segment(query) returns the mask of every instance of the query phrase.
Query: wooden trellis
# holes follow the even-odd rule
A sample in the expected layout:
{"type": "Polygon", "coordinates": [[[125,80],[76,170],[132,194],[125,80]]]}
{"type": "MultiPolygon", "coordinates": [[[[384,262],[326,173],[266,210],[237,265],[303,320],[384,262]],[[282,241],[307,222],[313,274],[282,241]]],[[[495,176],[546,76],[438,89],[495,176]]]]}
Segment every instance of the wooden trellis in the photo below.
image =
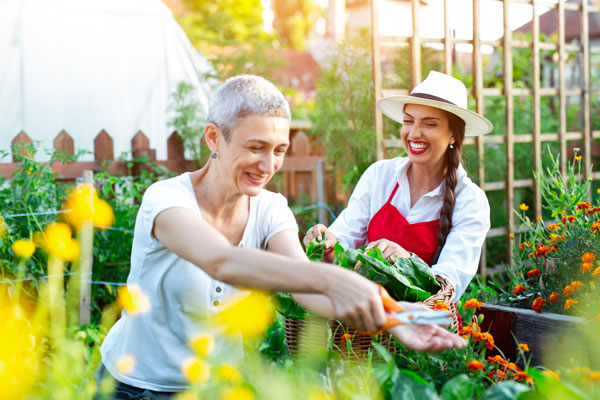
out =
{"type": "MultiPolygon", "coordinates": [[[[500,135],[489,135],[465,139],[465,145],[475,145],[477,156],[477,171],[474,179],[485,192],[506,190],[506,226],[491,228],[487,238],[506,236],[507,246],[507,262],[512,263],[513,242],[508,236],[516,230],[513,209],[518,206],[515,202],[515,188],[532,188],[534,195],[533,213],[536,218],[542,215],[541,194],[533,179],[515,179],[514,146],[523,143],[532,143],[536,170],[540,169],[543,142],[560,141],[560,165],[562,173],[566,174],[568,148],[567,141],[582,140],[584,178],[600,179],[600,172],[595,171],[589,176],[593,140],[600,138],[600,131],[592,131],[591,118],[591,98],[592,90],[590,59],[592,53],[600,53],[600,48],[590,46],[589,16],[593,13],[600,13],[598,2],[587,0],[570,1],[560,0],[473,0],[473,40],[455,39],[451,34],[450,7],[455,6],[452,0],[444,0],[444,38],[422,38],[419,31],[419,11],[423,6],[419,0],[411,0],[413,35],[405,37],[386,37],[379,35],[378,0],[370,0],[373,74],[374,89],[376,98],[391,94],[408,94],[411,88],[421,81],[421,44],[435,44],[443,46],[444,72],[452,75],[453,63],[453,49],[456,44],[469,44],[473,46],[472,61],[473,85],[470,89],[475,101],[475,111],[484,115],[485,96],[503,96],[505,100],[506,130],[500,135]],[[381,49],[390,46],[410,46],[410,88],[382,89],[381,49]],[[483,1],[503,3],[503,37],[497,40],[487,41],[481,40],[481,5],[483,1]],[[502,74],[503,88],[485,88],[483,84],[484,69],[481,47],[485,45],[503,48],[502,74]],[[505,144],[506,170],[506,180],[485,182],[485,144],[505,144]],[[531,41],[513,40],[511,25],[511,6],[517,3],[528,4],[532,6],[531,41]],[[532,88],[513,88],[513,49],[531,48],[532,88]],[[533,126],[531,133],[515,134],[514,123],[514,96],[531,96],[533,105],[533,126]],[[558,86],[550,88],[540,88],[541,62],[540,53],[549,50],[558,52],[558,86]],[[558,96],[558,133],[541,133],[541,96],[558,96]],[[557,33],[555,41],[540,41],[540,17],[536,14],[541,6],[557,10],[557,33]],[[567,51],[580,54],[581,66],[581,83],[579,88],[567,90],[565,80],[565,64],[567,51]],[[582,112],[582,130],[575,132],[567,132],[567,96],[580,96],[582,112]],[[580,39],[578,43],[566,44],[565,39],[565,11],[577,11],[580,15],[580,39]]],[[[402,146],[400,140],[383,138],[383,121],[380,113],[376,109],[377,158],[383,158],[385,149],[402,146]]],[[[486,254],[484,245],[479,273],[486,274],[486,254]]]]}

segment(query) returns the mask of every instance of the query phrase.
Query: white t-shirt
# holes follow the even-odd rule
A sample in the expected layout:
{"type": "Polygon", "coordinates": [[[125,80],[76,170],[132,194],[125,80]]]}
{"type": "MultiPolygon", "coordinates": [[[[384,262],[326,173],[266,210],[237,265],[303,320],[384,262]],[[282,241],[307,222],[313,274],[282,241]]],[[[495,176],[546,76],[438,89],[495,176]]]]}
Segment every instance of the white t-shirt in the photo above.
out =
{"type": "MultiPolygon", "coordinates": [[[[392,159],[379,161],[371,165],[361,177],[349,200],[348,206],[332,224],[329,228],[345,248],[357,248],[366,244],[368,226],[371,219],[387,201],[397,182],[399,186],[391,202],[410,224],[435,220],[439,219],[443,200],[442,184],[419,199],[415,205],[411,208],[410,190],[407,174],[408,169],[411,164],[408,158],[399,157],[392,159]]],[[[484,192],[468,178],[463,166],[459,165],[457,172],[457,185],[455,191],[455,204],[452,216],[452,226],[437,263],[432,266],[435,274],[444,276],[455,286],[457,300],[461,296],[477,271],[482,245],[490,226],[490,212],[488,200],[484,192]]]]}
{"type": "MultiPolygon", "coordinates": [[[[201,320],[218,312],[224,300],[241,291],[232,286],[212,278],[201,268],[185,260],[169,250],[151,235],[154,219],[161,212],[172,207],[183,207],[201,215],[189,173],[185,173],[176,177],[154,183],[146,190],[136,219],[131,258],[131,268],[127,284],[138,284],[151,301],[151,310],[145,314],[131,315],[125,309],[121,317],[110,330],[101,347],[102,362],[110,373],[121,382],[141,388],[159,391],[182,391],[190,386],[180,370],[183,361],[194,355],[186,343],[198,333],[209,332],[215,335],[215,349],[213,354],[221,360],[236,362],[242,358],[241,339],[232,350],[231,340],[226,342],[210,325],[201,320]],[[131,355],[135,361],[135,370],[129,375],[121,374],[116,367],[118,359],[125,355],[131,355]]],[[[239,247],[265,249],[270,238],[277,233],[286,230],[298,230],[294,216],[282,195],[263,190],[256,196],[250,198],[250,209],[248,221],[239,247]]]]}

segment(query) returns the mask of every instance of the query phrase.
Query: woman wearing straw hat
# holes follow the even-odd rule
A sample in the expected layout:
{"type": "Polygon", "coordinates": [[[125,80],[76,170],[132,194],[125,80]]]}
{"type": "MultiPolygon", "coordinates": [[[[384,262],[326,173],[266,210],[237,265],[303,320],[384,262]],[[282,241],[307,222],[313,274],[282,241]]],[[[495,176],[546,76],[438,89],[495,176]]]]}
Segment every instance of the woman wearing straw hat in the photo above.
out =
{"type": "Polygon", "coordinates": [[[346,208],[329,228],[319,224],[310,229],[304,239],[305,244],[324,233],[327,237],[325,261],[332,262],[332,250],[337,240],[346,248],[357,248],[363,245],[380,248],[387,258],[418,256],[433,267],[435,274],[448,280],[454,288],[457,300],[462,294],[477,270],[482,245],[489,228],[489,205],[484,192],[470,180],[460,162],[464,137],[487,134],[493,129],[492,124],[482,116],[467,109],[467,90],[462,82],[446,74],[432,71],[425,80],[415,87],[410,94],[385,97],[376,102],[379,109],[388,117],[402,124],[401,137],[407,156],[376,162],[367,169],[359,181],[346,208]]]}

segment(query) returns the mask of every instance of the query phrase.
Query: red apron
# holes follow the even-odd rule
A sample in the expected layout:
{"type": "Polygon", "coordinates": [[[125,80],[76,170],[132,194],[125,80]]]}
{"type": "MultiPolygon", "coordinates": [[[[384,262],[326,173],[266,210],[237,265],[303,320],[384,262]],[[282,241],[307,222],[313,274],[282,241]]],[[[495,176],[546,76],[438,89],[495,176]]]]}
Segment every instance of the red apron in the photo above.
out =
{"type": "Polygon", "coordinates": [[[409,224],[405,217],[390,203],[400,185],[397,182],[388,200],[371,219],[368,228],[368,242],[372,242],[383,238],[394,242],[398,244],[408,251],[416,254],[430,266],[434,254],[438,246],[437,236],[439,229],[439,220],[409,224]]]}

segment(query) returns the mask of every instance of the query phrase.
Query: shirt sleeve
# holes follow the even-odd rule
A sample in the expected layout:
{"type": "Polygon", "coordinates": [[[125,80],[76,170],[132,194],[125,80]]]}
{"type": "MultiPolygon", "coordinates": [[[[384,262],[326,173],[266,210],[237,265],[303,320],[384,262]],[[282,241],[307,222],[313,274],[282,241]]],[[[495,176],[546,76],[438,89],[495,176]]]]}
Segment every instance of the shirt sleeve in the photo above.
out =
{"type": "Polygon", "coordinates": [[[264,236],[263,248],[266,248],[266,246],[271,237],[280,232],[286,230],[293,230],[298,232],[298,227],[293,213],[287,204],[287,200],[282,194],[274,194],[268,208],[269,212],[267,214],[265,224],[266,229],[264,236]]]}
{"type": "Polygon", "coordinates": [[[355,249],[360,247],[366,243],[368,238],[368,227],[371,217],[370,211],[372,198],[373,183],[376,177],[375,163],[365,171],[359,180],[349,200],[348,205],[340,214],[336,220],[330,225],[329,229],[337,238],[344,248],[351,248],[355,249]]]}
{"type": "Polygon", "coordinates": [[[490,227],[490,211],[489,204],[484,192],[478,188],[468,187],[457,197],[452,218],[453,225],[441,253],[437,264],[432,266],[435,274],[444,276],[453,284],[456,292],[456,301],[460,298],[466,289],[477,271],[482,247],[485,238],[490,227]]]}
{"type": "Polygon", "coordinates": [[[196,201],[185,187],[170,180],[156,182],[147,189],[143,196],[139,212],[141,214],[144,234],[154,244],[160,243],[152,234],[154,220],[158,214],[166,209],[180,207],[189,209],[197,213],[198,207],[196,201]]]}

